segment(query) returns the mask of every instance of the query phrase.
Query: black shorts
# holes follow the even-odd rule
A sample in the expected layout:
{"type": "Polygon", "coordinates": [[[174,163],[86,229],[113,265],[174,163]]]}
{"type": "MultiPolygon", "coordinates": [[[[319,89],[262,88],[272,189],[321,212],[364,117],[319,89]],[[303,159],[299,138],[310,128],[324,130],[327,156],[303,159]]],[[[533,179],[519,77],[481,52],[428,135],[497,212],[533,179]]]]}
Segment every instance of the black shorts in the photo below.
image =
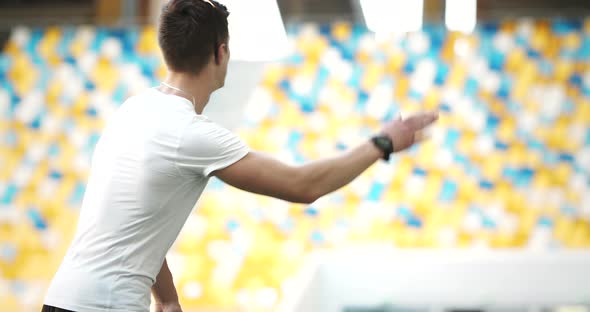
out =
{"type": "Polygon", "coordinates": [[[63,309],[51,306],[45,305],[43,305],[42,310],[41,312],[74,312],[74,311],[63,309]]]}

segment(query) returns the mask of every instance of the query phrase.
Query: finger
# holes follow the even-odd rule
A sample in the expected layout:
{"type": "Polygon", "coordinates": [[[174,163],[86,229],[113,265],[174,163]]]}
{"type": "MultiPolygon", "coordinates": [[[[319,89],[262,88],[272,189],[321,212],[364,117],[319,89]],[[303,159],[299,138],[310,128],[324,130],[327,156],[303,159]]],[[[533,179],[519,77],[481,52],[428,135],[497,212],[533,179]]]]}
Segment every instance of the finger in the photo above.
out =
{"type": "Polygon", "coordinates": [[[415,131],[421,130],[428,126],[438,119],[438,113],[436,112],[430,112],[426,113],[422,113],[409,117],[404,120],[404,123],[411,129],[415,131]]]}

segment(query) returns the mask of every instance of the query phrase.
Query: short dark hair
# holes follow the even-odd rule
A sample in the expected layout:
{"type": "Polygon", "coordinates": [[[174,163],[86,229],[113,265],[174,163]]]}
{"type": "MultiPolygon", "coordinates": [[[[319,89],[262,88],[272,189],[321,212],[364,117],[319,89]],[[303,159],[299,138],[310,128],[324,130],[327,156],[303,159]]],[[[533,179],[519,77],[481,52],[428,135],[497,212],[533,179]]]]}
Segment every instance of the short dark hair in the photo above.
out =
{"type": "Polygon", "coordinates": [[[208,64],[212,52],[217,62],[218,57],[217,50],[220,44],[228,42],[228,24],[227,19],[229,12],[225,6],[213,0],[171,0],[163,6],[158,32],[158,41],[167,65],[173,71],[197,74],[208,64]]]}

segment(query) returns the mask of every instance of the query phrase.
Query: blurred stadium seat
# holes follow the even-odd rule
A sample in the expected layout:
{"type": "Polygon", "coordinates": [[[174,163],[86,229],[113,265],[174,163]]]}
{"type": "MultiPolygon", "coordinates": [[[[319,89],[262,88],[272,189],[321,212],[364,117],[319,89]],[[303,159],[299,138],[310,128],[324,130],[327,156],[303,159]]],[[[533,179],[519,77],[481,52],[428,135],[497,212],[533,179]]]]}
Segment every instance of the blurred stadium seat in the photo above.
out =
{"type": "MultiPolygon", "coordinates": [[[[379,163],[344,189],[305,207],[240,192],[213,179],[168,257],[184,306],[227,308],[238,306],[274,307],[307,253],[316,249],[335,248],[358,242],[386,242],[401,248],[590,248],[590,35],[590,20],[518,20],[480,25],[473,35],[464,35],[429,26],[403,37],[378,40],[362,27],[340,22],[328,25],[300,24],[288,30],[295,43],[295,51],[283,62],[271,64],[247,106],[245,120],[238,133],[252,148],[270,152],[296,164],[338,152],[367,138],[385,120],[425,109],[440,109],[441,118],[428,141],[406,153],[395,156],[390,165],[379,163]]],[[[15,28],[0,57],[0,267],[0,306],[15,311],[24,305],[38,305],[74,233],[93,148],[107,119],[128,96],[157,84],[166,74],[153,27],[131,29],[79,28],[15,28]]]]}

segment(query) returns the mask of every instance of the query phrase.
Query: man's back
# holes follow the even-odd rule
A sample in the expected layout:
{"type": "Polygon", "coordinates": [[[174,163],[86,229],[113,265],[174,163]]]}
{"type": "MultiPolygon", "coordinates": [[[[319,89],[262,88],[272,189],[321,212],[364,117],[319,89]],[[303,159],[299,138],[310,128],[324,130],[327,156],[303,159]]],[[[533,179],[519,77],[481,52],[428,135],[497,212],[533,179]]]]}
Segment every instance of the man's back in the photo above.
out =
{"type": "Polygon", "coordinates": [[[204,117],[195,113],[191,103],[183,98],[161,93],[154,88],[142,94],[131,98],[122,105],[106,128],[94,152],[91,172],[83,202],[76,235],[51,285],[45,303],[77,311],[144,311],[149,307],[151,287],[168,251],[207,183],[209,172],[238,160],[247,153],[246,147],[236,138],[204,117]],[[230,155],[220,152],[230,146],[230,155]],[[228,156],[219,160],[218,155],[228,156]]]}

